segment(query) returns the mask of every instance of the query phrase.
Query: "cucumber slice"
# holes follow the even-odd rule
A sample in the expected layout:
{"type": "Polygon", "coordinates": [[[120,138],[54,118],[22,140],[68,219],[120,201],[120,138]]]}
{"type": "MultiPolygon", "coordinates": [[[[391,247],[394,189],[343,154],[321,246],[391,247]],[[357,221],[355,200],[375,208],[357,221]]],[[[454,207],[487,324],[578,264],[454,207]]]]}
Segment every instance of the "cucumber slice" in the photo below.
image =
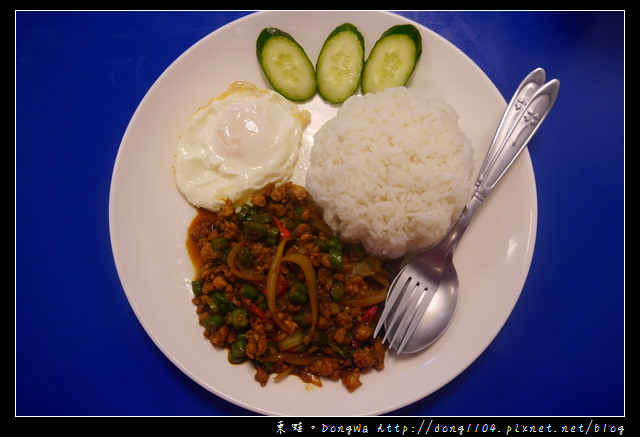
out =
{"type": "Polygon", "coordinates": [[[364,38],[356,26],[350,23],[344,23],[336,28],[329,34],[322,47],[316,65],[317,87],[319,95],[330,103],[338,104],[343,102],[357,91],[360,84],[361,75],[364,64],[364,38]]]}
{"type": "Polygon", "coordinates": [[[313,97],[317,89],[315,70],[313,65],[304,50],[291,35],[277,28],[270,27],[262,30],[257,39],[256,46],[258,60],[266,77],[273,89],[291,101],[306,101],[313,97]]]}
{"type": "Polygon", "coordinates": [[[372,49],[364,65],[361,84],[363,93],[376,92],[389,87],[405,86],[411,76],[422,53],[422,42],[419,30],[411,24],[393,26],[383,33],[372,49]]]}

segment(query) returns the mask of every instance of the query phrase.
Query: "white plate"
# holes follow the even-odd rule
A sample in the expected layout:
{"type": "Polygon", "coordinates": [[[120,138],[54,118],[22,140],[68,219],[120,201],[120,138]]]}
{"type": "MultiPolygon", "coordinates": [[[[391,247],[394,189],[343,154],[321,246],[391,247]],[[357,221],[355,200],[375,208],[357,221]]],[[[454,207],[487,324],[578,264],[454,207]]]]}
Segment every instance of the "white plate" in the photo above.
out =
{"type": "MultiPolygon", "coordinates": [[[[310,388],[294,377],[262,387],[254,381],[251,365],[228,365],[226,353],[211,346],[203,337],[191,299],[190,281],[195,273],[185,250],[186,230],[195,212],[176,189],[171,171],[178,136],[191,114],[235,80],[246,80],[267,88],[255,55],[256,37],[263,28],[273,26],[293,34],[314,62],[327,33],[346,21],[355,24],[365,36],[367,54],[381,33],[392,25],[412,22],[392,13],[372,11],[268,11],[249,15],[218,29],[192,46],[162,74],[143,99],[132,118],[123,139],[114,166],[110,195],[109,216],[112,248],[116,267],[128,300],[144,329],[166,356],[188,376],[215,395],[251,411],[267,415],[312,416],[345,416],[385,414],[414,402],[441,388],[467,368],[490,344],[510,315],[526,279],[533,254],[537,221],[537,199],[531,159],[526,150],[474,218],[455,255],[462,290],[456,317],[441,339],[430,348],[414,356],[388,356],[385,369],[362,376],[363,386],[351,394],[338,382],[325,381],[323,388],[310,388]]],[[[453,105],[460,117],[460,124],[475,146],[479,162],[484,155],[506,103],[496,87],[464,53],[430,30],[416,23],[423,37],[423,55],[408,86],[424,95],[440,98],[453,105]]],[[[337,110],[316,98],[303,106],[311,111],[314,119],[304,140],[307,149],[317,128],[337,110]]]]}

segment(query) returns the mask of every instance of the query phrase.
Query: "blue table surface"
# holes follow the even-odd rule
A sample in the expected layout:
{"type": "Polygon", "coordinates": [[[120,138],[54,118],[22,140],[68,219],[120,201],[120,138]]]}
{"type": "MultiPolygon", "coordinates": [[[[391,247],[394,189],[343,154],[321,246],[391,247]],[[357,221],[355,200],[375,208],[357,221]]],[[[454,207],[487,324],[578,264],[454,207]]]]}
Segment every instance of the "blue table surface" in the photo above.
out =
{"type": "MultiPolygon", "coordinates": [[[[209,393],[170,362],[151,340],[131,309],[116,272],[109,238],[108,203],[113,165],[128,122],[148,89],[168,66],[189,47],[213,31],[252,11],[15,11],[16,136],[15,167],[15,416],[248,416],[257,415],[209,393]]],[[[440,390],[389,415],[420,416],[625,416],[625,342],[624,99],[625,11],[407,11],[398,13],[434,30],[462,50],[487,74],[507,101],[524,75],[539,65],[562,84],[557,104],[529,147],[535,173],[539,205],[537,237],[530,273],[514,310],[495,340],[466,370],[440,390]]]]}

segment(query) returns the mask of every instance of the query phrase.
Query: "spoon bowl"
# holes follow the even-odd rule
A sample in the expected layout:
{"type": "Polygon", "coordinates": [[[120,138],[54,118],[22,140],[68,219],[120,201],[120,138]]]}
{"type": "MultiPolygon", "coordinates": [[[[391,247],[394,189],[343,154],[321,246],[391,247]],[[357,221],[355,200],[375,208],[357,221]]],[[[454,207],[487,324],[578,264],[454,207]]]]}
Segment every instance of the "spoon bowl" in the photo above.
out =
{"type": "Polygon", "coordinates": [[[442,281],[437,291],[427,306],[422,317],[419,318],[413,335],[407,336],[402,349],[404,353],[415,353],[431,345],[441,336],[451,323],[457,308],[459,284],[458,276],[451,257],[444,267],[442,281]]]}

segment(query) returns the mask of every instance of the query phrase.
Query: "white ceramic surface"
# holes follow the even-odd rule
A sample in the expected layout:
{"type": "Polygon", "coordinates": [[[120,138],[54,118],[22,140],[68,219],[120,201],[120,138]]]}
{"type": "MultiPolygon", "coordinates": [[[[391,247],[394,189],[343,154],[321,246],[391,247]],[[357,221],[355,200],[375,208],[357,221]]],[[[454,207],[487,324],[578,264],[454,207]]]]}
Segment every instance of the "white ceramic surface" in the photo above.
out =
{"type": "MultiPolygon", "coordinates": [[[[267,89],[268,85],[256,61],[255,38],[264,27],[277,26],[295,37],[315,64],[322,43],[330,31],[344,22],[352,22],[364,34],[367,54],[382,32],[395,24],[412,22],[396,14],[374,11],[267,11],[248,15],[217,30],[200,40],[169,66],[147,93],[133,116],[122,141],[114,166],[109,205],[109,218],[113,255],[124,291],[138,319],[152,340],[177,367],[211,393],[249,410],[268,415],[307,416],[336,416],[375,415],[391,412],[433,393],[461,373],[485,350],[503,326],[518,299],[528,273],[534,249],[537,221],[537,198],[531,160],[526,149],[474,219],[455,253],[461,288],[459,308],[450,327],[435,345],[418,354],[399,357],[389,353],[384,371],[374,371],[362,377],[363,386],[351,394],[338,382],[325,381],[322,388],[308,386],[294,377],[262,387],[254,381],[252,365],[229,365],[225,351],[215,349],[203,337],[191,299],[190,281],[195,273],[185,248],[187,228],[196,211],[179,193],[173,180],[172,165],[179,133],[192,113],[237,80],[247,80],[267,89]]],[[[451,104],[460,116],[460,124],[477,150],[477,162],[483,158],[506,103],[492,82],[468,57],[448,41],[415,22],[423,37],[423,55],[408,86],[427,96],[440,98],[451,104]]],[[[303,159],[308,156],[315,131],[337,111],[317,97],[302,106],[311,111],[313,117],[303,142],[303,159]]],[[[306,164],[302,159],[293,180],[303,184],[306,164]]]]}

